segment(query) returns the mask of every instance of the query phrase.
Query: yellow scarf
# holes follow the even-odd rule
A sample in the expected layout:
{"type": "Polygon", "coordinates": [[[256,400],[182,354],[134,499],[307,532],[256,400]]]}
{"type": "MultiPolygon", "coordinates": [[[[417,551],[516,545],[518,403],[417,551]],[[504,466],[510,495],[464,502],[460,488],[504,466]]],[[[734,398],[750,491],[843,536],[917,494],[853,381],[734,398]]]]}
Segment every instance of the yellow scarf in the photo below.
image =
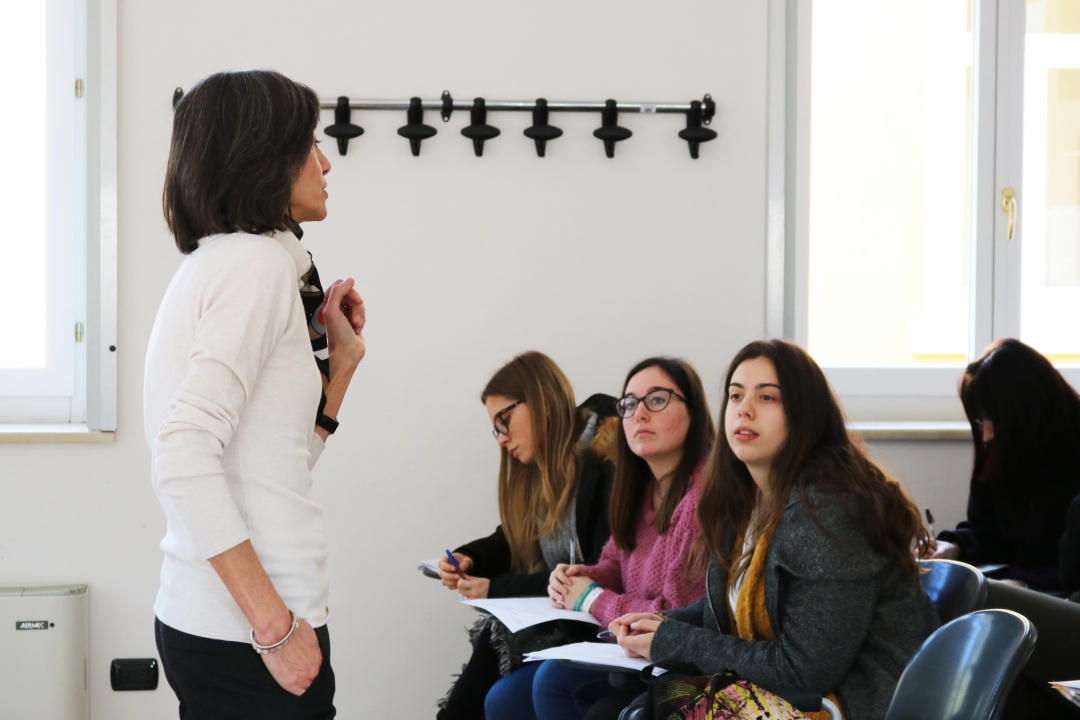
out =
{"type": "MultiPolygon", "coordinates": [[[[774,641],[776,637],[768,615],[765,597],[765,577],[766,561],[770,540],[775,529],[775,525],[763,533],[757,541],[736,600],[735,616],[731,620],[736,635],[745,641],[774,641]]],[[[804,714],[813,720],[829,720],[828,710],[804,714]]],[[[729,595],[735,573],[730,571],[728,579],[728,591],[725,595],[725,607],[729,604],[726,599],[729,595]]],[[[839,707],[839,703],[834,693],[826,696],[839,707]]],[[[738,537],[734,546],[739,549],[743,544],[743,537],[738,537]]]]}

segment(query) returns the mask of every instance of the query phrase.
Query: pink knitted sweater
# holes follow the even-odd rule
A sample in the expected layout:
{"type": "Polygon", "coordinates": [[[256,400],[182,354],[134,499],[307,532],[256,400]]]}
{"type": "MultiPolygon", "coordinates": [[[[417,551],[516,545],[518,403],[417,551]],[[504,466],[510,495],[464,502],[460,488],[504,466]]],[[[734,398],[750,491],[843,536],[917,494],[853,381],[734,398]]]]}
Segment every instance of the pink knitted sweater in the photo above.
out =
{"type": "Polygon", "coordinates": [[[704,460],[692,474],[686,494],[674,510],[667,533],[658,534],[654,526],[655,513],[652,507],[654,480],[646,488],[636,532],[636,547],[629,553],[618,548],[613,537],[608,539],[597,565],[588,568],[588,575],[604,590],[592,605],[591,612],[605,627],[613,620],[627,613],[660,611],[690,605],[704,595],[704,573],[696,572],[687,580],[687,559],[700,530],[695,516],[702,485],[704,460]]]}

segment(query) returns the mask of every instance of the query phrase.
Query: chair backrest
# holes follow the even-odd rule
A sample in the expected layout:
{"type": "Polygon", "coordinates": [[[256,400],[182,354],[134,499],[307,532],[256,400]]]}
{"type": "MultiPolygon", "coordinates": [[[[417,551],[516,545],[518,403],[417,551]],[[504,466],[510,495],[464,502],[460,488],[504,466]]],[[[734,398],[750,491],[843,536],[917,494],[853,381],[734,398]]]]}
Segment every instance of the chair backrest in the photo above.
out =
{"type": "Polygon", "coordinates": [[[920,580],[922,586],[935,608],[942,623],[945,624],[963,615],[983,608],[987,597],[987,582],[982,573],[970,565],[952,560],[926,560],[919,563],[921,571],[920,580]]]}
{"type": "Polygon", "coordinates": [[[1010,690],[1034,649],[1037,633],[1034,626],[1023,616],[1008,610],[985,610],[964,615],[946,624],[929,637],[911,659],[899,681],[885,720],[995,720],[1000,717],[1010,690]]]}

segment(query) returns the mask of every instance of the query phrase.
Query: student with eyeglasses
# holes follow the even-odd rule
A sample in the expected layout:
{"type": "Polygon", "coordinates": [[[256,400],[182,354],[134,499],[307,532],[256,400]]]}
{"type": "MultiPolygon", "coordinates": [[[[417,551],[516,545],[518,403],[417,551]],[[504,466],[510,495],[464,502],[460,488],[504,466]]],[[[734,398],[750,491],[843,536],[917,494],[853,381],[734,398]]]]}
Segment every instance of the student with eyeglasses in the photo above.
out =
{"type": "MultiPolygon", "coordinates": [[[[699,531],[696,515],[705,461],[716,434],[699,376],[687,361],[658,356],[639,362],[628,374],[617,407],[622,420],[618,427],[616,472],[610,507],[611,536],[597,564],[558,565],[552,573],[548,593],[554,607],[590,611],[605,625],[627,613],[655,613],[692,603],[704,595],[704,557],[697,551],[699,531]]],[[[617,690],[610,684],[608,673],[579,669],[548,660],[538,667],[531,688],[522,687],[510,713],[487,716],[487,720],[536,717],[542,720],[571,720],[584,717],[594,703],[625,694],[627,703],[641,690],[617,690]]]]}
{"type": "MultiPolygon", "coordinates": [[[[571,384],[555,362],[540,352],[525,352],[496,372],[480,396],[490,416],[501,458],[497,485],[501,525],[489,536],[461,546],[453,554],[465,577],[446,558],[440,562],[440,576],[445,587],[469,598],[545,596],[552,568],[578,559],[595,564],[610,535],[608,507],[614,471],[616,425],[614,397],[595,394],[577,408],[571,384]]],[[[596,626],[570,622],[546,623],[513,633],[492,616],[482,615],[469,633],[474,652],[446,697],[439,702],[438,720],[490,718],[501,712],[496,708],[505,694],[491,689],[512,687],[526,677],[530,684],[537,664],[523,664],[523,653],[595,637],[596,626]]]]}

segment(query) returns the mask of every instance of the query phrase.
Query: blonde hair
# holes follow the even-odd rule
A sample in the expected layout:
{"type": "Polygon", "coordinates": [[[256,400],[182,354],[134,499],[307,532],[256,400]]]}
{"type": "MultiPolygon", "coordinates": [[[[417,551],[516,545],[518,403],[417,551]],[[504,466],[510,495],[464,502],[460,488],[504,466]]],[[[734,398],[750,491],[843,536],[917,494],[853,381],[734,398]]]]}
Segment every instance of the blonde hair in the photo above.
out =
{"type": "Polygon", "coordinates": [[[569,380],[556,364],[543,353],[531,351],[517,356],[494,374],[481,395],[482,402],[493,396],[501,396],[523,402],[530,415],[532,427],[533,462],[525,465],[509,454],[505,447],[499,449],[501,454],[498,482],[498,502],[502,527],[511,551],[511,570],[515,572],[535,572],[544,568],[539,537],[554,534],[563,522],[577,478],[580,462],[580,454],[577,444],[583,428],[569,380]]]}

